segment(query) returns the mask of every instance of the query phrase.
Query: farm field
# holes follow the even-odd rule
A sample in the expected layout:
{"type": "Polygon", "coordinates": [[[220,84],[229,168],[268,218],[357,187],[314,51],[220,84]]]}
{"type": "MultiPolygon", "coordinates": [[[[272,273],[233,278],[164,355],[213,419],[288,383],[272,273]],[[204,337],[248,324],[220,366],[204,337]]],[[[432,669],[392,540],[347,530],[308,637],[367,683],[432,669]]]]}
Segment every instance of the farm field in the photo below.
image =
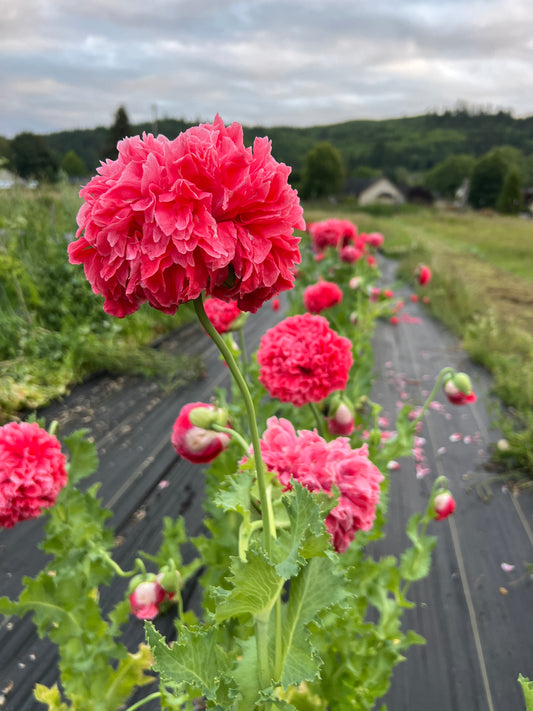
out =
{"type": "MultiPolygon", "coordinates": [[[[37,408],[67,392],[70,386],[95,371],[158,373],[186,373],[190,363],[185,367],[178,359],[169,364],[166,354],[142,347],[191,317],[191,311],[184,306],[174,318],[145,307],[128,319],[114,319],[103,314],[101,299],[95,299],[81,269],[69,265],[65,248],[76,232],[75,217],[80,204],[77,186],[64,185],[54,188],[0,192],[0,420],[6,421],[13,413],[37,408]]],[[[360,212],[350,204],[311,203],[303,205],[307,223],[333,216],[348,217],[363,231],[379,231],[385,235],[385,254],[400,259],[400,276],[410,281],[417,262],[429,263],[435,275],[428,289],[430,311],[460,337],[468,353],[495,376],[495,391],[512,410],[512,418],[505,420],[512,453],[501,454],[510,470],[533,471],[530,433],[533,429],[533,221],[489,214],[447,212],[411,207],[394,212],[360,212]]]]}
{"type": "Polygon", "coordinates": [[[385,235],[384,251],[389,255],[400,260],[400,277],[413,282],[413,268],[421,261],[433,268],[433,280],[426,290],[430,300],[427,308],[456,334],[471,357],[490,371],[494,378],[494,391],[509,409],[500,423],[511,446],[509,451],[495,453],[496,457],[510,471],[526,473],[530,479],[533,471],[533,319],[533,220],[470,212],[461,213],[427,209],[408,208],[387,214],[368,214],[348,205],[308,204],[305,210],[307,222],[317,221],[334,214],[353,220],[361,232],[378,231],[385,235]]]}

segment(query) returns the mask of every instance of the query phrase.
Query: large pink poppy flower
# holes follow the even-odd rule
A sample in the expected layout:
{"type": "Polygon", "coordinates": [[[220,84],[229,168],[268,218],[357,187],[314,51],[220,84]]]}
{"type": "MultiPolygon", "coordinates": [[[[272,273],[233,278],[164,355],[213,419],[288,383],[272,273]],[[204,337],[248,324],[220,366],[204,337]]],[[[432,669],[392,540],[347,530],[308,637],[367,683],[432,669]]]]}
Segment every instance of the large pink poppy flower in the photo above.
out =
{"type": "Polygon", "coordinates": [[[147,300],[153,307],[166,313],[174,313],[180,304],[196,298],[205,290],[207,295],[234,302],[243,310],[255,312],[265,301],[294,285],[294,264],[300,262],[299,239],[292,231],[305,227],[297,194],[287,182],[291,168],[274,160],[268,138],[256,138],[252,149],[244,147],[242,127],[237,122],[226,128],[218,114],[213,123],[190,128],[172,141],[162,136],[143,135],[125,139],[118,144],[119,155],[116,161],[108,160],[80,193],[85,201],[78,214],[77,240],[69,246],[70,263],[82,264],[94,292],[104,296],[104,310],[120,318],[135,311],[147,300]]]}

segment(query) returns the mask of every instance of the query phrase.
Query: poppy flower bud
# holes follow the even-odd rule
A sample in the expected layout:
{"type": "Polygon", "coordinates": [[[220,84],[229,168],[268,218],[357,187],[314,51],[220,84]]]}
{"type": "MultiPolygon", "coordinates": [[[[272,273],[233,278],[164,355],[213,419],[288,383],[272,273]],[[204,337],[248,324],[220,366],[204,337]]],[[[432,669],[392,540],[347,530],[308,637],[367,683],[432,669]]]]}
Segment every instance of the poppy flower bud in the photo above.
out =
{"type": "Polygon", "coordinates": [[[464,405],[468,403],[472,403],[476,401],[476,396],[472,389],[470,378],[466,373],[456,373],[444,383],[443,389],[448,399],[452,404],[459,405],[464,405]]]}
{"type": "Polygon", "coordinates": [[[336,435],[348,436],[354,431],[354,418],[353,407],[344,400],[338,400],[333,406],[329,408],[329,415],[327,419],[328,429],[331,434],[336,435]]]}
{"type": "Polygon", "coordinates": [[[198,402],[184,406],[174,424],[171,441],[177,453],[185,459],[194,463],[207,463],[213,461],[228,445],[230,438],[228,434],[215,431],[209,428],[216,424],[227,427],[227,412],[212,405],[198,402]]]}
{"type": "Polygon", "coordinates": [[[164,567],[157,577],[157,581],[166,592],[172,595],[180,589],[182,584],[182,576],[172,563],[172,565],[164,567]]]}
{"type": "Polygon", "coordinates": [[[436,495],[433,501],[434,517],[437,521],[439,521],[451,515],[455,511],[456,503],[453,497],[449,491],[442,491],[436,495]]]}

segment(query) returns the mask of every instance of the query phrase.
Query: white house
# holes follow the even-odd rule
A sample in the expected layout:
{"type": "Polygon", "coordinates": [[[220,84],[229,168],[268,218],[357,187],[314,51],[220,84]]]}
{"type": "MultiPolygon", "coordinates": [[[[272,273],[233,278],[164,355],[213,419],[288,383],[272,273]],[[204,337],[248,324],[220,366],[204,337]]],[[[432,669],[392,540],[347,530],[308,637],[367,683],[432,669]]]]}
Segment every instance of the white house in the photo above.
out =
{"type": "Polygon", "coordinates": [[[388,179],[384,177],[369,179],[348,179],[346,182],[346,190],[347,194],[357,197],[359,205],[365,205],[376,204],[399,205],[405,203],[405,198],[402,192],[388,179]]]}

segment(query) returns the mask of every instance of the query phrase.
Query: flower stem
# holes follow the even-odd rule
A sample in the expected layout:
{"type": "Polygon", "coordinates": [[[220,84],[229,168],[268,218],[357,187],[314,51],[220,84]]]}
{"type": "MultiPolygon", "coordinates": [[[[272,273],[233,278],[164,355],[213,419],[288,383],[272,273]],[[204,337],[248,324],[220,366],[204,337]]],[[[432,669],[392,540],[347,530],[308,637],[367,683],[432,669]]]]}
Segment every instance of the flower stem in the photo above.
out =
{"type": "Polygon", "coordinates": [[[322,416],[318,409],[315,402],[308,402],[309,406],[313,414],[317,427],[318,432],[325,440],[326,436],[324,425],[324,421],[322,416]]]}
{"type": "Polygon", "coordinates": [[[244,439],[240,433],[233,429],[228,427],[224,427],[214,423],[211,427],[212,430],[228,434],[237,442],[239,443],[245,454],[249,453],[250,446],[248,442],[244,439]]]}
{"type": "Polygon", "coordinates": [[[255,410],[250,392],[247,384],[235,361],[231,352],[224,341],[208,319],[203,304],[203,295],[193,301],[195,310],[201,324],[221,352],[242,395],[245,405],[250,429],[261,507],[261,512],[264,524],[264,545],[266,553],[270,556],[272,545],[272,524],[270,510],[268,503],[266,477],[262,458],[255,410]]]}
{"type": "Polygon", "coordinates": [[[134,711],[139,708],[145,704],[162,696],[161,692],[154,692],[143,699],[128,707],[125,711],[134,711]]]}
{"type": "Polygon", "coordinates": [[[446,375],[455,373],[454,369],[448,366],[441,370],[438,376],[434,387],[432,391],[426,400],[422,409],[420,413],[416,419],[414,419],[412,424],[414,428],[421,421],[429,406],[431,402],[432,402],[446,375]]]}

